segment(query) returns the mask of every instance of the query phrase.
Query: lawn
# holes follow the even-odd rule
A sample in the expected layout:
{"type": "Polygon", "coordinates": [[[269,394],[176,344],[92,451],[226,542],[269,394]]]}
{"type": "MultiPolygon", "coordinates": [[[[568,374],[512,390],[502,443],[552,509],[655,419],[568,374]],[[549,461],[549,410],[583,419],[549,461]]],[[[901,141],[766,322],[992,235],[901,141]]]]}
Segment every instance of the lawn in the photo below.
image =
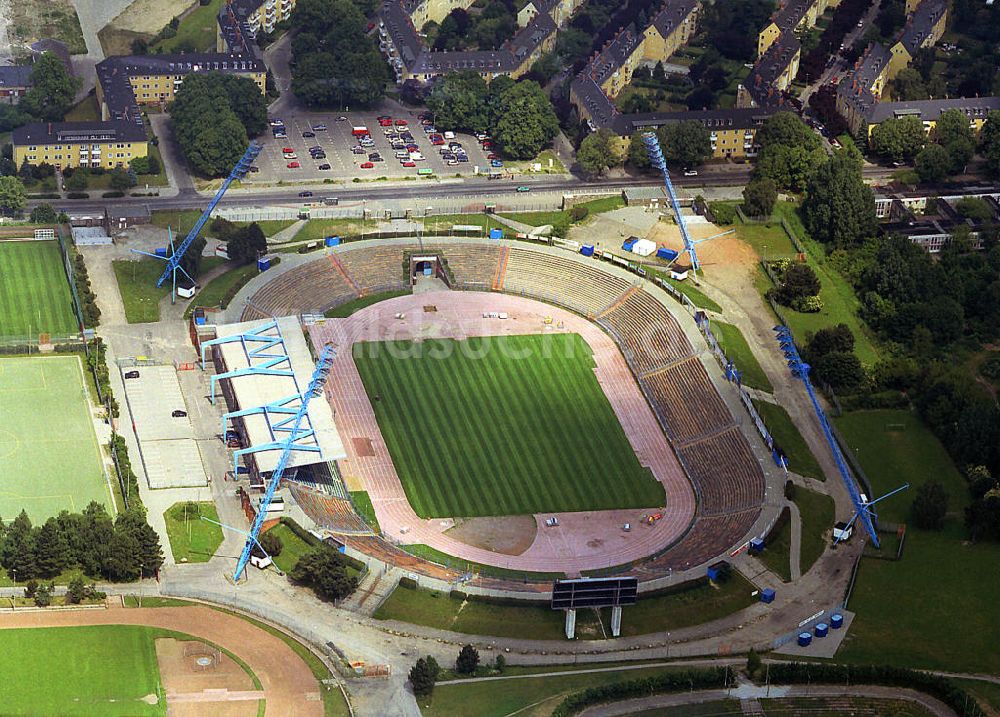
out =
{"type": "Polygon", "coordinates": [[[722,322],[716,321],[711,326],[724,352],[735,364],[741,375],[741,381],[744,385],[769,393],[773,391],[773,387],[750,348],[740,329],[733,325],[722,322]]]}
{"type": "Polygon", "coordinates": [[[281,539],[282,545],[282,550],[280,555],[274,558],[274,562],[281,571],[286,573],[290,572],[301,557],[311,550],[311,546],[307,543],[284,524],[280,522],[274,526],[269,528],[267,532],[281,539]]]}
{"type": "Polygon", "coordinates": [[[53,356],[0,358],[0,475],[3,479],[0,488],[0,515],[9,520],[24,509],[36,525],[64,510],[80,512],[92,501],[104,504],[112,515],[114,510],[91,414],[92,407],[85,390],[83,367],[79,356],[53,356]]]}
{"type": "Polygon", "coordinates": [[[968,544],[960,515],[968,500],[965,483],[940,444],[915,415],[903,410],[855,411],[835,420],[837,425],[857,455],[873,485],[876,496],[907,481],[911,490],[880,503],[879,517],[896,522],[905,521],[915,488],[931,479],[941,483],[950,497],[949,515],[943,532],[928,532],[909,527],[901,561],[864,559],[849,607],[858,613],[846,642],[837,657],[854,662],[878,662],[933,669],[1000,674],[1000,651],[996,650],[997,632],[993,613],[1000,590],[1000,571],[988,567],[1000,564],[1000,544],[968,544]],[[902,424],[903,430],[888,429],[902,424]]]}
{"type": "Polygon", "coordinates": [[[4,715],[133,716],[167,714],[153,641],[165,632],[140,626],[114,625],[56,628],[0,629],[0,675],[0,710],[4,715]],[[156,696],[155,704],[148,704],[142,700],[148,695],[156,696]]]}
{"type": "Polygon", "coordinates": [[[420,517],[479,516],[662,506],[664,489],[638,460],[594,374],[594,360],[589,346],[576,333],[441,340],[355,343],[354,358],[409,501],[420,517]]]}
{"type": "Polygon", "coordinates": [[[54,241],[0,241],[0,338],[38,337],[38,333],[49,333],[54,336],[64,336],[75,333],[79,329],[73,307],[71,294],[58,244],[54,241]]]}
{"type": "Polygon", "coordinates": [[[162,287],[157,288],[156,283],[164,268],[163,262],[148,258],[133,260],[113,260],[112,264],[118,285],[128,323],[144,323],[160,321],[159,302],[170,294],[170,285],[165,282],[162,287]]]}
{"type": "Polygon", "coordinates": [[[764,550],[759,556],[759,560],[772,572],[786,582],[790,581],[791,577],[790,562],[791,532],[791,521],[788,520],[768,538],[764,550]]]}
{"type": "Polygon", "coordinates": [[[351,491],[350,496],[355,509],[366,521],[376,533],[381,533],[380,528],[369,494],[365,491],[351,491]]]}
{"type": "Polygon", "coordinates": [[[85,98],[71,108],[64,117],[64,121],[70,122],[91,121],[101,121],[101,115],[100,107],[95,94],[88,94],[85,98]]]}
{"type": "Polygon", "coordinates": [[[827,534],[832,528],[835,521],[835,506],[830,496],[797,486],[794,501],[799,508],[802,524],[800,559],[800,567],[802,574],[806,573],[819,558],[832,538],[832,534],[827,534]]]}
{"type": "Polygon", "coordinates": [[[410,290],[397,290],[368,295],[348,301],[329,310],[323,315],[327,318],[344,318],[349,316],[362,309],[385,300],[410,294],[410,290]]]}
{"type": "Polygon", "coordinates": [[[544,581],[548,582],[566,577],[564,572],[533,572],[509,569],[495,566],[482,564],[457,558],[424,544],[408,544],[401,546],[408,553],[451,568],[511,580],[525,580],[544,581]]]}
{"type": "Polygon", "coordinates": [[[515,213],[505,212],[502,217],[536,227],[547,225],[553,226],[553,233],[559,236],[564,235],[569,229],[571,225],[585,222],[591,215],[608,212],[624,206],[624,199],[619,195],[606,197],[576,204],[575,207],[585,207],[588,211],[587,216],[575,222],[571,216],[570,210],[536,211],[515,213]]]}
{"type": "Polygon", "coordinates": [[[722,314],[723,310],[721,306],[702,292],[691,280],[678,281],[670,278],[668,274],[651,267],[646,267],[647,272],[652,275],[658,277],[685,296],[697,307],[722,314]]]}
{"type": "MultiPolygon", "coordinates": [[[[663,667],[642,667],[634,669],[552,676],[543,678],[526,676],[515,679],[489,680],[471,683],[438,683],[431,698],[420,698],[418,702],[424,717],[451,717],[458,715],[465,717],[508,717],[514,715],[548,715],[567,694],[584,689],[618,682],[655,676],[671,670],[663,667]]],[[[578,669],[587,669],[590,665],[584,665],[578,669]]]]}
{"type": "Polygon", "coordinates": [[[202,519],[202,517],[218,522],[219,518],[215,505],[211,502],[197,502],[185,501],[176,503],[166,510],[164,515],[171,551],[176,562],[207,562],[214,554],[223,540],[222,528],[218,525],[202,519]]]}
{"type": "Polygon", "coordinates": [[[205,5],[200,4],[186,17],[180,23],[175,37],[160,41],[150,46],[150,53],[159,52],[166,53],[177,52],[184,48],[188,51],[201,52],[214,51],[216,43],[216,20],[222,5],[222,0],[210,0],[209,4],[205,5]]]}
{"type": "Polygon", "coordinates": [[[826,480],[821,467],[787,412],[783,407],[763,400],[753,400],[753,404],[757,410],[775,441],[785,454],[788,459],[788,468],[793,472],[820,480],[826,480]]]}
{"type": "Polygon", "coordinates": [[[260,272],[255,262],[246,265],[233,267],[224,273],[216,277],[205,284],[192,300],[186,315],[190,314],[194,306],[209,307],[220,307],[222,301],[234,287],[241,287],[260,272]]]}

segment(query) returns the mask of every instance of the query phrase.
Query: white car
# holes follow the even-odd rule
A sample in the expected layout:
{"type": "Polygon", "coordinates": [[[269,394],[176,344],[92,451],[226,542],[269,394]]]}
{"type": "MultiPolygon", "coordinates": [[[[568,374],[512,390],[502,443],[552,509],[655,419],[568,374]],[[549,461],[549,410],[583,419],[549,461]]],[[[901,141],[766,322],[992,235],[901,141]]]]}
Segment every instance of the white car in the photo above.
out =
{"type": "Polygon", "coordinates": [[[683,173],[685,177],[691,177],[698,176],[698,172],[695,170],[685,170],[683,173]]]}
{"type": "Polygon", "coordinates": [[[559,525],[558,518],[553,516],[545,520],[545,525],[548,527],[555,527],[559,525]]]}
{"type": "Polygon", "coordinates": [[[283,155],[284,159],[289,160],[293,160],[298,158],[296,153],[283,153],[283,155]]]}
{"type": "Polygon", "coordinates": [[[455,133],[451,131],[445,131],[443,137],[447,140],[451,140],[455,139],[455,133]]]}

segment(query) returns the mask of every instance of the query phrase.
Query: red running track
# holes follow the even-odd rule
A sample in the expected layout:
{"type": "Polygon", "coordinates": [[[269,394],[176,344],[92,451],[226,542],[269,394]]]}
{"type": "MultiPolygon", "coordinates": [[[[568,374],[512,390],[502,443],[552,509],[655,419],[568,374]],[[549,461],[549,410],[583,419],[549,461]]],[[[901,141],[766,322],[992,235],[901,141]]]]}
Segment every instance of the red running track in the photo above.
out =
{"type": "Polygon", "coordinates": [[[574,573],[636,561],[664,549],[681,537],[693,520],[696,504],[694,492],[615,342],[596,325],[568,311],[526,298],[495,293],[442,291],[393,298],[366,308],[345,319],[330,319],[309,328],[315,346],[331,343],[338,349],[326,388],[348,456],[339,466],[350,487],[361,485],[369,493],[384,536],[401,544],[426,544],[460,559],[522,571],[574,573]],[[512,556],[469,545],[444,534],[454,523],[449,519],[422,519],[412,510],[396,472],[352,356],[351,347],[355,342],[547,333],[577,333],[593,348],[596,376],[639,459],[665,487],[667,505],[663,519],[650,526],[639,525],[642,510],[619,510],[556,514],[561,525],[550,529],[543,524],[550,513],[535,515],[537,530],[535,540],[523,554],[512,556]],[[486,312],[506,312],[508,320],[483,319],[486,312]],[[364,444],[370,439],[372,455],[359,455],[357,443],[364,444]],[[631,533],[622,531],[623,522],[632,522],[631,533]],[[424,313],[423,306],[434,305],[437,312],[424,313]]]}

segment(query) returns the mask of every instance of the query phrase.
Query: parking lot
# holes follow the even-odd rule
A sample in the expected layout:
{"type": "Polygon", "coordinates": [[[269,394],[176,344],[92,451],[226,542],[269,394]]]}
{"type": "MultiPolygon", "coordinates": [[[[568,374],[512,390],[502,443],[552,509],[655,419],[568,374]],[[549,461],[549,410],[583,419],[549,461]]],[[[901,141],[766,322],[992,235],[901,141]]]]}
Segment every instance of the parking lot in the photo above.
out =
{"type": "Polygon", "coordinates": [[[449,166],[439,152],[442,146],[434,146],[416,113],[392,117],[393,127],[380,126],[377,112],[367,113],[311,113],[307,115],[284,114],[270,119],[283,121],[287,138],[274,138],[271,126],[258,140],[263,148],[255,163],[258,170],[247,175],[246,183],[264,183],[289,182],[316,183],[328,179],[340,180],[358,178],[364,179],[417,177],[419,170],[431,170],[432,176],[451,177],[457,174],[465,176],[489,171],[490,160],[478,141],[471,135],[457,133],[454,139],[444,140],[446,147],[449,142],[460,142],[469,160],[449,166]],[[423,158],[415,160],[412,167],[404,167],[395,153],[406,150],[393,148],[387,130],[398,135],[408,130],[413,139],[406,144],[415,145],[423,158]],[[352,134],[354,127],[367,127],[372,144],[363,148],[364,152],[351,152],[360,145],[359,138],[352,134]],[[326,157],[314,159],[310,154],[310,148],[320,148],[326,157]],[[294,157],[286,156],[285,148],[290,148],[294,157]],[[376,152],[382,160],[370,158],[376,152]],[[289,163],[298,163],[299,167],[289,167],[289,163]],[[326,129],[315,129],[325,124],[326,129]],[[319,169],[326,164],[329,168],[319,169]]]}

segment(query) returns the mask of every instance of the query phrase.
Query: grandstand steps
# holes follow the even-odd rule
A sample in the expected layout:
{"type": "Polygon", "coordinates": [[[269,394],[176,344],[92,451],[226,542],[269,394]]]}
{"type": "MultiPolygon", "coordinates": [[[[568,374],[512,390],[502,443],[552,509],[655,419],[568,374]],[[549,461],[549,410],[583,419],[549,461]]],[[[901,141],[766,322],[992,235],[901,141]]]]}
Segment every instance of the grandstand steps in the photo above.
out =
{"type": "Polygon", "coordinates": [[[633,285],[621,295],[615,299],[607,306],[596,314],[595,318],[600,318],[622,306],[627,301],[629,297],[633,295],[639,291],[639,285],[633,285]]]}
{"type": "Polygon", "coordinates": [[[753,698],[751,699],[740,699],[740,705],[741,711],[744,716],[758,716],[763,717],[765,714],[763,709],[758,700],[753,698]]]}
{"type": "Polygon", "coordinates": [[[686,440],[674,441],[674,445],[675,449],[680,450],[694,447],[712,439],[724,433],[729,430],[738,426],[737,422],[733,421],[725,424],[716,426],[698,435],[686,440]]]}
{"type": "Polygon", "coordinates": [[[649,378],[664,372],[685,362],[692,358],[691,356],[683,356],[661,365],[639,373],[637,379],[641,381],[641,380],[649,378]]]}
{"type": "Polygon", "coordinates": [[[332,254],[328,257],[333,267],[350,286],[359,297],[364,295],[363,289],[359,287],[353,277],[335,255],[332,254]]]}
{"type": "Polygon", "coordinates": [[[354,592],[341,603],[341,607],[363,615],[371,616],[394,586],[390,580],[383,581],[383,571],[377,567],[367,571],[354,592]]]}
{"type": "Polygon", "coordinates": [[[503,290],[510,253],[510,247],[502,246],[496,273],[493,280],[492,286],[492,290],[499,291],[503,290]]]}

